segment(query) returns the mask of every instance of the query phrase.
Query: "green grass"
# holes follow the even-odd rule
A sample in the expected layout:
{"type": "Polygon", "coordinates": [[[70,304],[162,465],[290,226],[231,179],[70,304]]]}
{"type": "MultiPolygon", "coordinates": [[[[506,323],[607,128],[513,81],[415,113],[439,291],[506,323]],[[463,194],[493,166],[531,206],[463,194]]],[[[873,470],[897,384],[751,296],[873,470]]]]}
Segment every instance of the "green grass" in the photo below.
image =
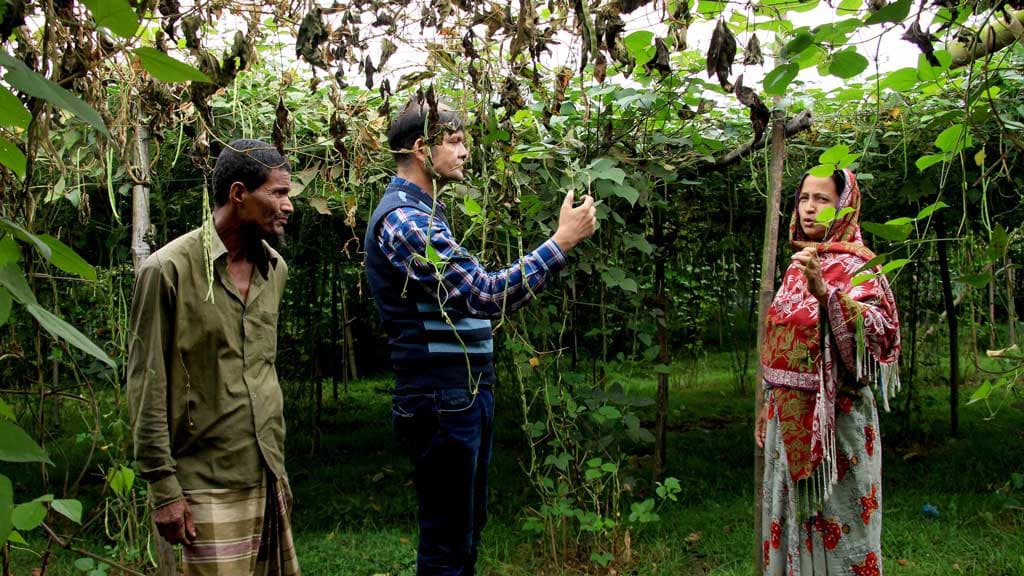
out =
{"type": "MultiPolygon", "coordinates": [[[[962,574],[993,576],[1024,574],[1024,509],[1012,494],[997,493],[1014,472],[1024,472],[1024,412],[1012,401],[991,421],[983,405],[961,406],[961,436],[949,440],[947,392],[941,385],[918,392],[920,401],[909,433],[900,437],[901,422],[893,415],[883,415],[885,524],[883,542],[886,573],[899,576],[962,574]],[[925,503],[938,507],[940,516],[927,520],[920,511],[925,503]]],[[[318,454],[313,454],[309,407],[290,397],[288,463],[295,499],[293,522],[300,559],[305,574],[329,576],[413,575],[415,555],[415,494],[410,481],[411,469],[392,437],[387,378],[356,381],[338,403],[326,400],[318,454]]],[[[752,391],[738,393],[730,383],[727,356],[713,355],[678,369],[672,379],[667,473],[683,483],[679,501],[662,509],[661,520],[631,535],[631,559],[627,565],[622,551],[612,565],[617,574],[657,575],[750,574],[753,569],[753,508],[752,391]]],[[[519,424],[518,402],[510,385],[499,387],[496,394],[498,426],[492,475],[491,521],[485,532],[480,574],[610,574],[609,570],[580,558],[568,563],[572,568],[559,571],[535,535],[521,529],[524,507],[538,503],[518,463],[525,457],[519,424]]],[[[606,381],[621,384],[628,393],[653,397],[656,376],[642,366],[615,366],[606,381]]],[[[34,562],[27,552],[14,553],[17,575],[34,562]]],[[[68,555],[58,554],[55,574],[72,574],[68,555]]],[[[102,551],[103,541],[85,543],[91,550],[102,551]]],[[[642,414],[647,425],[653,420],[653,408],[642,414]]],[[[972,390],[966,387],[961,396],[965,402],[972,390]]]]}

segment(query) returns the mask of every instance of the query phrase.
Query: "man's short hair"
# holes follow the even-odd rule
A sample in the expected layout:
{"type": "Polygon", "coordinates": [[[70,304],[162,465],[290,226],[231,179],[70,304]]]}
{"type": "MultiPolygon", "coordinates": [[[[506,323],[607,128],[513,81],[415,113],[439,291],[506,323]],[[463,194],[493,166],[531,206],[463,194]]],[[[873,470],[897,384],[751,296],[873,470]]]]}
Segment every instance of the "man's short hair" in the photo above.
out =
{"type": "Polygon", "coordinates": [[[287,160],[273,145],[254,139],[239,139],[231,142],[222,150],[217,159],[212,176],[212,185],[215,206],[221,206],[227,203],[231,185],[235,182],[241,182],[250,191],[258,189],[266,182],[272,171],[282,169],[290,173],[291,167],[287,160]]]}
{"type": "Polygon", "coordinates": [[[411,158],[411,152],[417,139],[422,138],[431,146],[439,144],[444,136],[464,130],[464,121],[456,111],[443,103],[436,103],[436,111],[432,112],[430,103],[424,98],[414,95],[392,122],[388,132],[388,142],[397,163],[401,164],[411,158]]]}

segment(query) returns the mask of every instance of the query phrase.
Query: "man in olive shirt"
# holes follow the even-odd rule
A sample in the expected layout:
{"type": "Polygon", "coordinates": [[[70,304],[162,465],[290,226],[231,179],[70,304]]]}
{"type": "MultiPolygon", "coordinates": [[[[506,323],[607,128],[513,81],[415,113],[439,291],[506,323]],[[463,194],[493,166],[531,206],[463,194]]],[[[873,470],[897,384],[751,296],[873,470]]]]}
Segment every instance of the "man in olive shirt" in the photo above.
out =
{"type": "Polygon", "coordinates": [[[132,306],[131,326],[134,337],[129,347],[128,388],[138,473],[148,483],[154,521],[161,535],[173,544],[183,543],[188,574],[272,575],[299,574],[289,527],[290,494],[283,459],[285,428],[282,396],[275,368],[278,313],[287,275],[287,264],[268,243],[282,236],[290,212],[290,164],[271,145],[255,140],[235,140],[219,155],[212,178],[215,205],[212,230],[197,229],[177,238],[149,257],[139,270],[132,306]]]}

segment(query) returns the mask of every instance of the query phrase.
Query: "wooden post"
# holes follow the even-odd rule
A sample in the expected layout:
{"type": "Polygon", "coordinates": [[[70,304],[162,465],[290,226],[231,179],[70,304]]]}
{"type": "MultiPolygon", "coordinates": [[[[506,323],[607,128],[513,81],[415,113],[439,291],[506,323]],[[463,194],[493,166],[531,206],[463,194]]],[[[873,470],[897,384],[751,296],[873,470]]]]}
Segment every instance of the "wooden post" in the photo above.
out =
{"type": "Polygon", "coordinates": [[[655,287],[657,334],[659,353],[658,359],[659,365],[657,390],[655,434],[655,447],[653,471],[653,479],[656,483],[663,478],[666,466],[667,452],[667,427],[669,396],[669,375],[666,369],[670,362],[667,342],[668,338],[667,329],[668,318],[667,309],[668,305],[665,290],[665,261],[670,251],[665,240],[664,229],[664,208],[657,208],[654,214],[654,243],[656,247],[655,268],[655,287]]]}
{"type": "Polygon", "coordinates": [[[950,429],[952,437],[958,435],[959,414],[958,410],[960,378],[958,328],[958,319],[952,291],[949,267],[947,241],[944,237],[945,233],[942,221],[938,219],[936,229],[940,237],[937,246],[943,298],[946,311],[949,339],[949,351],[950,371],[949,375],[950,395],[950,429]]]}
{"type": "MultiPolygon", "coordinates": [[[[757,332],[757,348],[758,358],[754,390],[755,402],[755,421],[762,408],[763,400],[763,393],[761,384],[763,380],[763,370],[760,360],[760,354],[764,344],[764,326],[768,308],[774,296],[774,276],[778,239],[783,171],[785,156],[785,111],[778,108],[780,99],[776,96],[773,114],[771,145],[770,186],[767,202],[759,297],[757,332]]],[[[755,447],[755,468],[754,472],[755,490],[755,544],[754,549],[756,573],[760,575],[763,571],[763,560],[760,538],[762,526],[762,494],[761,489],[764,471],[764,451],[755,447]]]]}

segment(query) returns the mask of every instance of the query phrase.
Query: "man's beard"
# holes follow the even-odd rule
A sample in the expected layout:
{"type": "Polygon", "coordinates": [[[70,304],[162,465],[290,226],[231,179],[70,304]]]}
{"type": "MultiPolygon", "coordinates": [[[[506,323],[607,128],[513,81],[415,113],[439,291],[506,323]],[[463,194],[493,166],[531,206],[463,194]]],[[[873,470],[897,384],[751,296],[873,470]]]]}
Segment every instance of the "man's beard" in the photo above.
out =
{"type": "Polygon", "coordinates": [[[282,232],[281,234],[271,233],[267,233],[258,225],[251,223],[245,223],[240,227],[243,235],[255,247],[260,245],[260,240],[266,241],[272,248],[276,249],[287,245],[286,233],[282,232]]]}

